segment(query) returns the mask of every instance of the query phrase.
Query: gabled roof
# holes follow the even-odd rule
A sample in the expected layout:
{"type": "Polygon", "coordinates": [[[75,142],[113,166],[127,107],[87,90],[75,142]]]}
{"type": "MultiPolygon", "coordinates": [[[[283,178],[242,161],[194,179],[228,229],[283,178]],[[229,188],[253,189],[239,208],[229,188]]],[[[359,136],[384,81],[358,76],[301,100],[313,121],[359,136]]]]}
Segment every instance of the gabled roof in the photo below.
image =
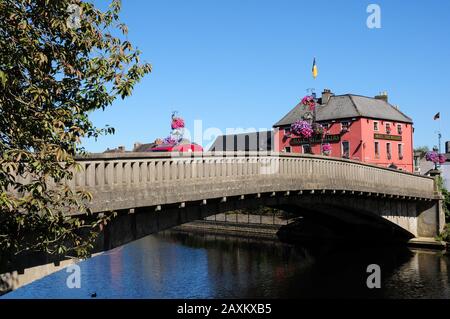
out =
{"type": "Polygon", "coordinates": [[[133,152],[148,152],[154,147],[158,145],[155,143],[147,143],[145,144],[141,144],[136,146],[133,150],[133,152]]]}
{"type": "Polygon", "coordinates": [[[209,151],[268,151],[272,150],[272,144],[274,132],[272,131],[262,131],[260,132],[254,132],[238,134],[234,134],[218,136],[211,147],[210,147],[209,151]]]}
{"type": "MultiPolygon", "coordinates": [[[[316,108],[316,121],[325,121],[360,117],[394,121],[396,122],[413,123],[412,119],[407,116],[392,105],[383,100],[351,94],[332,96],[326,105],[318,105],[316,108]]],[[[290,125],[303,116],[307,112],[307,108],[300,103],[275,124],[274,127],[285,126],[290,125]]]]}

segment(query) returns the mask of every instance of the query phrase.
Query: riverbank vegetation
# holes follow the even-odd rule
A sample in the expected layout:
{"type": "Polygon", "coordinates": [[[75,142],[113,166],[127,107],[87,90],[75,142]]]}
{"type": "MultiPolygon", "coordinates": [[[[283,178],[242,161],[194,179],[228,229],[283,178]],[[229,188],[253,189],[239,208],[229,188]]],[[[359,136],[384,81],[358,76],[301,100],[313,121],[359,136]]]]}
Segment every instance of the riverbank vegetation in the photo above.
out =
{"type": "Polygon", "coordinates": [[[40,1],[36,0],[0,1],[0,230],[0,255],[13,256],[23,253],[36,252],[65,256],[88,257],[99,230],[111,216],[100,218],[92,216],[87,207],[91,194],[81,191],[74,191],[66,186],[66,181],[72,179],[74,170],[79,169],[74,157],[84,153],[81,143],[82,138],[96,138],[102,134],[115,133],[111,127],[96,128],[89,119],[89,114],[96,110],[104,110],[118,97],[124,98],[130,96],[135,85],[143,76],[152,70],[149,64],[140,62],[141,53],[127,40],[127,27],[119,21],[120,0],[113,0],[107,10],[101,11],[92,4],[79,0],[40,1]]]}
{"type": "Polygon", "coordinates": [[[445,213],[446,221],[446,225],[443,232],[441,234],[438,238],[440,240],[445,241],[450,244],[450,192],[446,189],[444,185],[443,179],[440,175],[438,178],[438,186],[440,191],[441,191],[443,198],[443,208],[445,213]]]}

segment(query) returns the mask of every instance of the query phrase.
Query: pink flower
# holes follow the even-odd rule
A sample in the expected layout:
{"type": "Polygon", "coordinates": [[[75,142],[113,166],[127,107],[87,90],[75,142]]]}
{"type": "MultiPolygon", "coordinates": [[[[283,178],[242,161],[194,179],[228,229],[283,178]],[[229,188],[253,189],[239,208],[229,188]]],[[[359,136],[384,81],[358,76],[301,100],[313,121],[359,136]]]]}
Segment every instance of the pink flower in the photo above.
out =
{"type": "Polygon", "coordinates": [[[301,136],[305,138],[311,138],[314,132],[310,124],[306,121],[300,120],[298,120],[292,124],[291,127],[291,131],[295,134],[299,136],[301,136]]]}
{"type": "Polygon", "coordinates": [[[444,164],[446,161],[446,155],[444,154],[439,154],[435,151],[430,151],[426,153],[425,157],[427,161],[430,161],[437,164],[444,164]]]}
{"type": "Polygon", "coordinates": [[[174,117],[172,120],[171,127],[173,129],[177,129],[184,128],[185,126],[184,120],[182,118],[178,118],[174,117]]]}
{"type": "Polygon", "coordinates": [[[177,140],[171,136],[164,138],[163,143],[166,144],[173,145],[177,143],[177,140]]]}
{"type": "Polygon", "coordinates": [[[322,149],[324,152],[328,152],[331,151],[331,144],[327,143],[322,145],[322,149]]]}
{"type": "Polygon", "coordinates": [[[316,103],[313,96],[306,96],[301,100],[301,104],[302,104],[309,107],[309,110],[312,111],[315,109],[316,103]]]}

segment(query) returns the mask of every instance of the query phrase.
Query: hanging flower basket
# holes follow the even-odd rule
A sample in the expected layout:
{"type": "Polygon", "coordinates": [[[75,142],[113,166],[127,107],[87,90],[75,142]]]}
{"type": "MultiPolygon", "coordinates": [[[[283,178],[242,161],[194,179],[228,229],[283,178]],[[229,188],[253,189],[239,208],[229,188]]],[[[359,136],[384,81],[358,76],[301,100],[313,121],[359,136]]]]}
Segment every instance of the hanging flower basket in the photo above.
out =
{"type": "Polygon", "coordinates": [[[298,120],[292,124],[291,127],[291,131],[295,134],[304,138],[310,138],[312,137],[314,132],[311,125],[306,121],[302,120],[298,120]]]}
{"type": "Polygon", "coordinates": [[[446,162],[446,158],[445,154],[438,154],[438,152],[434,151],[428,151],[425,156],[426,160],[432,162],[436,164],[443,164],[446,162]]]}
{"type": "Polygon", "coordinates": [[[314,135],[318,136],[323,138],[325,136],[326,132],[326,131],[325,127],[318,123],[313,123],[312,127],[314,132],[314,135]]]}
{"type": "Polygon", "coordinates": [[[316,104],[315,100],[313,96],[306,96],[302,99],[301,104],[302,104],[308,107],[310,111],[313,111],[315,108],[316,104]]]}
{"type": "Polygon", "coordinates": [[[177,118],[176,113],[175,111],[172,115],[172,121],[171,126],[172,130],[180,129],[185,128],[185,124],[184,120],[180,117],[178,117],[177,118]]]}
{"type": "Polygon", "coordinates": [[[322,145],[322,151],[323,155],[328,156],[331,154],[331,145],[330,143],[326,143],[322,145]]]}
{"type": "Polygon", "coordinates": [[[172,136],[169,136],[163,139],[163,144],[174,145],[179,141],[172,136]]]}

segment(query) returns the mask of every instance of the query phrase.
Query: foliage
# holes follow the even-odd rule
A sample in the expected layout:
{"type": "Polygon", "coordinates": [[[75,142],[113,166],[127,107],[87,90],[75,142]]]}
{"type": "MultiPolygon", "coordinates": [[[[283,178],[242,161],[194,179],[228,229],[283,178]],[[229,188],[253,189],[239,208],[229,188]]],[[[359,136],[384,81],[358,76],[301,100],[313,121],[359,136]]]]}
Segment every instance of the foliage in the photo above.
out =
{"type": "Polygon", "coordinates": [[[416,148],[415,147],[414,152],[417,152],[421,154],[421,157],[424,157],[427,152],[429,151],[429,147],[427,146],[421,146],[416,148]]]}
{"type": "Polygon", "coordinates": [[[441,192],[444,198],[444,202],[443,204],[446,218],[447,222],[450,222],[450,192],[446,189],[444,185],[443,179],[440,175],[438,178],[438,188],[441,192]]]}
{"type": "Polygon", "coordinates": [[[438,236],[437,237],[436,239],[440,241],[444,241],[448,243],[450,243],[450,223],[447,223],[444,228],[443,232],[438,236]]]}
{"type": "Polygon", "coordinates": [[[119,21],[120,1],[113,0],[107,10],[102,12],[92,4],[76,0],[1,0],[0,5],[0,248],[2,253],[17,254],[27,251],[37,251],[61,255],[73,254],[82,258],[88,255],[99,229],[111,217],[94,218],[86,207],[92,195],[82,190],[75,190],[67,186],[67,181],[72,179],[74,171],[79,168],[74,157],[84,152],[80,144],[82,138],[96,138],[101,134],[115,133],[109,126],[98,130],[88,118],[90,112],[108,107],[119,95],[122,99],[130,95],[134,86],[151,68],[150,64],[140,62],[140,54],[127,39],[127,27],[119,21]],[[75,18],[68,8],[74,5],[82,10],[78,26],[68,23],[75,18]],[[85,215],[76,218],[69,214],[77,212],[85,215]]]}

